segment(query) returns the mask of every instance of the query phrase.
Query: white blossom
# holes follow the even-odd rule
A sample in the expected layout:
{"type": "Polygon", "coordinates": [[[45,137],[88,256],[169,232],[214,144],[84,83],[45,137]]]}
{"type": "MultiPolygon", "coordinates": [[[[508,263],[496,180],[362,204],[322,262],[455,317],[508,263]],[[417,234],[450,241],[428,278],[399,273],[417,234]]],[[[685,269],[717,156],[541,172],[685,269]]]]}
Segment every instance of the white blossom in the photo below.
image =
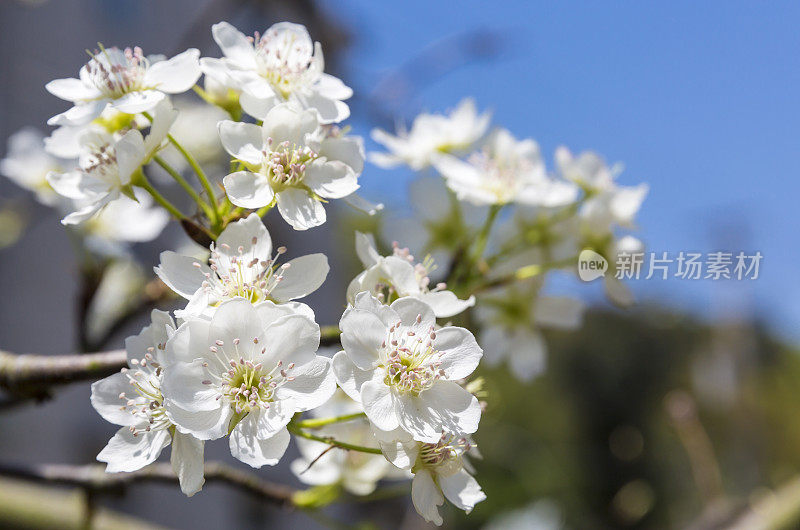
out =
{"type": "MultiPolygon", "coordinates": [[[[341,484],[344,489],[355,495],[367,495],[374,491],[378,482],[395,469],[382,456],[357,451],[331,450],[329,444],[298,437],[296,440],[301,457],[291,463],[291,469],[301,482],[311,485],[341,484]]],[[[365,447],[378,448],[378,443],[368,422],[364,418],[332,424],[314,430],[314,434],[365,447]]],[[[311,417],[316,418],[333,417],[361,412],[361,407],[341,391],[337,391],[333,398],[326,403],[310,412],[311,417]]]]}
{"type": "Polygon", "coordinates": [[[62,171],[68,166],[69,161],[52,155],[45,150],[44,135],[33,127],[26,127],[11,135],[8,140],[6,155],[0,162],[0,174],[8,178],[21,187],[33,192],[40,203],[52,206],[58,202],[58,196],[47,181],[47,173],[62,171]]]}
{"type": "Polygon", "coordinates": [[[579,213],[586,226],[594,232],[605,232],[613,225],[629,228],[634,227],[634,219],[649,190],[648,184],[641,184],[632,187],[620,186],[614,181],[623,168],[619,165],[609,168],[601,157],[595,153],[589,151],[581,153],[578,157],[574,157],[567,148],[561,146],[556,151],[556,163],[563,178],[575,182],[587,192],[588,196],[579,213]]]}
{"type": "Polygon", "coordinates": [[[455,327],[436,329],[434,312],[430,306],[414,298],[400,298],[387,307],[366,291],[356,296],[355,303],[345,311],[340,322],[342,350],[333,357],[333,366],[338,383],[349,396],[362,405],[367,416],[376,428],[386,431],[401,428],[419,441],[436,442],[443,432],[461,435],[476,432],[482,410],[476,398],[456,382],[470,375],[478,365],[483,352],[467,329],[455,327]]]}
{"type": "Polygon", "coordinates": [[[575,329],[581,325],[583,313],[585,306],[581,301],[565,297],[539,296],[536,291],[520,290],[519,285],[502,290],[491,297],[482,298],[476,310],[476,316],[483,325],[481,337],[483,343],[487,345],[485,356],[488,365],[496,365],[504,360],[508,361],[512,375],[522,381],[529,381],[544,371],[547,359],[547,346],[541,329],[575,329]]]}
{"type": "Polygon", "coordinates": [[[163,103],[156,111],[152,125],[146,138],[136,129],[127,130],[119,139],[110,134],[92,129],[85,130],[80,137],[81,152],[76,170],[64,173],[54,172],[48,173],[47,180],[56,192],[63,196],[74,200],[79,209],[65,217],[61,222],[66,225],[78,224],[95,215],[103,207],[124,194],[132,198],[131,181],[133,175],[160,147],[167,135],[170,127],[175,118],[175,112],[168,103],[163,103]]]}
{"type": "Polygon", "coordinates": [[[157,60],[162,57],[145,57],[139,47],[120,49],[114,47],[97,51],[85,66],[80,69],[79,78],[58,79],[48,83],[45,88],[55,96],[73,103],[74,107],[48,120],[49,125],[84,125],[101,115],[107,106],[124,113],[133,114],[151,111],[170,94],[183,93],[195,84],[201,73],[199,65],[199,50],[192,48],[168,60],[157,60]]]}
{"type": "Polygon", "coordinates": [[[324,73],[324,62],[321,45],[313,42],[304,26],[287,22],[275,24],[265,31],[263,35],[256,33],[253,38],[247,37],[226,21],[212,26],[212,35],[225,56],[220,59],[204,58],[200,61],[205,74],[219,80],[228,79],[230,84],[241,91],[240,102],[245,112],[258,119],[264,119],[270,109],[281,103],[290,102],[302,109],[313,109],[321,123],[337,123],[347,118],[351,112],[344,101],[352,96],[352,90],[336,77],[324,73]]]}
{"type": "Polygon", "coordinates": [[[645,248],[642,241],[633,236],[628,235],[613,240],[607,252],[610,268],[603,278],[604,288],[606,296],[615,304],[622,307],[628,307],[634,304],[635,300],[634,296],[629,287],[618,278],[616,276],[615,265],[618,261],[621,254],[626,254],[629,256],[643,253],[645,248]]]}
{"type": "Polygon", "coordinates": [[[460,300],[453,292],[446,290],[446,284],[440,283],[431,288],[430,274],[435,270],[435,263],[429,257],[420,263],[415,263],[413,257],[407,248],[401,248],[395,241],[392,256],[379,256],[371,236],[356,231],[356,251],[366,270],[359,274],[349,285],[347,291],[348,302],[354,303],[356,295],[361,292],[368,291],[383,301],[388,302],[395,298],[410,297],[417,298],[432,307],[436,317],[442,318],[451,317],[474,305],[476,299],[472,295],[466,300],[460,300]]]}
{"type": "Polygon", "coordinates": [[[370,133],[373,139],[388,149],[388,153],[370,153],[370,161],[383,168],[392,168],[404,163],[416,171],[426,168],[443,152],[456,155],[465,153],[485,135],[490,122],[490,113],[478,114],[474,100],[466,97],[447,115],[420,113],[414,120],[410,130],[400,129],[396,136],[376,128],[370,133]]]}
{"type": "Polygon", "coordinates": [[[299,111],[287,103],[272,108],[267,114],[261,127],[253,124],[224,121],[218,125],[223,145],[231,155],[243,163],[246,169],[228,175],[222,180],[231,203],[246,208],[260,208],[276,202],[282,216],[294,229],[303,230],[323,224],[327,218],[322,200],[343,198],[354,193],[358,188],[358,177],[363,169],[364,155],[361,138],[344,136],[336,126],[322,126],[312,110],[299,111]]]}
{"type": "Polygon", "coordinates": [[[155,269],[156,274],[175,292],[189,301],[185,309],[175,313],[180,317],[207,315],[222,302],[237,297],[242,297],[253,303],[269,300],[278,303],[284,303],[298,311],[310,315],[313,319],[313,313],[308,306],[290,301],[307,295],[316,290],[324,281],[329,270],[327,258],[319,253],[299,257],[279,265],[278,260],[285,250],[282,246],[273,254],[272,241],[269,233],[258,215],[254,213],[244,219],[229,224],[211,247],[211,256],[208,264],[193,257],[166,251],[160,255],[160,264],[155,269]]]}
{"type": "Polygon", "coordinates": [[[552,207],[562,206],[573,202],[577,197],[578,190],[575,185],[548,177],[538,144],[530,139],[518,141],[506,129],[497,129],[487,138],[481,150],[473,153],[464,161],[450,155],[441,155],[434,160],[433,164],[446,180],[447,184],[461,200],[466,200],[477,205],[500,205],[514,202],[519,204],[552,207]]]}
{"type": "Polygon", "coordinates": [[[168,212],[159,207],[155,207],[152,197],[141,189],[135,189],[133,193],[136,200],[123,196],[108,204],[93,217],[80,225],[80,229],[87,237],[87,246],[94,251],[110,255],[123,253],[126,244],[150,241],[158,237],[169,222],[170,218],[168,212]]]}
{"type": "Polygon", "coordinates": [[[398,435],[394,432],[380,435],[381,440],[380,445],[385,457],[397,467],[403,469],[410,469],[414,475],[411,494],[414,507],[426,521],[441,525],[443,521],[438,509],[444,502],[445,498],[458,508],[469,514],[478,502],[485,500],[486,496],[472,475],[473,470],[466,457],[468,452],[477,450],[469,438],[444,434],[434,442],[422,442],[411,440],[401,435],[398,440],[390,440],[398,435]]]}
{"type": "Polygon", "coordinates": [[[164,407],[164,398],[161,387],[165,376],[165,344],[176,328],[168,313],[154,310],[152,314],[152,324],[144,328],[140,334],[126,339],[128,366],[118,373],[96,382],[92,386],[91,402],[99,414],[109,422],[123,426],[97,456],[98,460],[107,463],[106,472],[129,472],[137,470],[155,461],[166,446],[172,443],[171,463],[179,478],[182,491],[190,496],[200,490],[203,484],[203,441],[175,430],[170,418],[164,407]]]}
{"type": "Polygon", "coordinates": [[[222,303],[210,320],[201,319],[185,321],[168,341],[165,350],[169,360],[163,382],[166,410],[177,426],[177,431],[205,440],[220,438],[229,433],[229,443],[232,456],[253,467],[276,464],[284,453],[290,438],[286,426],[296,412],[312,409],[327,401],[334,393],[336,386],[330,367],[330,360],[316,355],[320,338],[319,326],[308,316],[295,313],[291,308],[266,301],[255,306],[245,299],[238,298],[222,303]]]}
{"type": "Polygon", "coordinates": [[[604,278],[605,291],[610,300],[616,304],[625,307],[632,305],[635,300],[629,288],[615,276],[614,266],[620,253],[634,254],[644,252],[644,244],[636,238],[628,235],[620,237],[614,232],[616,228],[635,228],[635,218],[649,190],[648,185],[643,183],[636,186],[621,186],[616,183],[616,178],[622,169],[620,164],[609,168],[601,157],[595,153],[588,151],[574,157],[566,147],[559,147],[556,152],[556,159],[559,170],[564,178],[574,181],[584,189],[587,197],[578,212],[578,244],[580,248],[591,248],[606,258],[611,268],[604,278]]]}

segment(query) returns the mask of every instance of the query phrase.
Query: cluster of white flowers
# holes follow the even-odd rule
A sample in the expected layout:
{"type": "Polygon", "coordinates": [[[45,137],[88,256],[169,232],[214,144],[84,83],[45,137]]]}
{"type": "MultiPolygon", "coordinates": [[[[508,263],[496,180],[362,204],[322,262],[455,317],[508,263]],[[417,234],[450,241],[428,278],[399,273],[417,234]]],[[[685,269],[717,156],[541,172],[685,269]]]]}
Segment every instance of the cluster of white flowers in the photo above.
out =
{"type": "MultiPolygon", "coordinates": [[[[508,130],[497,128],[490,131],[488,114],[478,115],[472,100],[465,100],[448,115],[419,115],[408,133],[402,129],[396,137],[376,128],[372,137],[387,148],[389,153],[370,153],[371,160],[386,168],[404,163],[416,171],[432,165],[440,174],[454,199],[455,208],[442,208],[443,198],[434,192],[426,177],[417,181],[415,206],[429,233],[428,240],[420,242],[420,249],[434,254],[447,249],[459,259],[459,254],[472,238],[486,237],[500,210],[506,211],[493,242],[494,255],[485,261],[493,265],[488,274],[494,278],[479,295],[475,315],[482,326],[489,364],[508,358],[513,375],[526,382],[543,371],[546,364],[546,346],[540,328],[573,329],[581,324],[584,304],[566,297],[541,296],[546,271],[559,270],[575,275],[578,255],[582,249],[591,249],[615,264],[620,253],[642,252],[643,243],[631,235],[617,232],[635,228],[635,217],[649,189],[646,184],[629,187],[615,183],[620,167],[609,168],[598,154],[588,151],[575,156],[564,146],[555,151],[556,172],[548,172],[537,143],[533,139],[516,140],[508,130]],[[469,217],[487,217],[483,235],[469,217]],[[501,281],[503,277],[515,279],[513,283],[501,281]],[[488,207],[490,214],[480,213],[488,207]]],[[[397,296],[445,295],[414,287],[414,277],[389,258],[376,258],[362,249],[358,254],[368,269],[351,284],[351,292],[363,287],[377,291],[387,288],[397,296]]],[[[633,295],[611,270],[603,279],[609,300],[623,307],[633,303],[633,295]]],[[[450,294],[451,313],[437,311],[437,316],[449,316],[458,313],[455,295],[450,294]]],[[[423,227],[414,226],[408,238],[419,241],[423,227]]],[[[428,277],[424,263],[419,267],[415,278],[428,277]]]]}
{"type": "MultiPolygon", "coordinates": [[[[450,192],[422,217],[431,236],[426,252],[453,250],[440,269],[429,253],[421,261],[396,242],[385,256],[372,235],[355,232],[355,252],[365,269],[350,282],[338,327],[325,327],[325,338],[342,346],[333,357],[319,354],[323,332],[311,307],[298,301],[317,290],[329,276],[328,258],[318,253],[285,260],[286,247],[275,247],[262,217],[274,207],[293,230],[306,230],[326,223],[325,203],[339,198],[372,215],[381,208],[355,196],[365,161],[364,144],[340,123],[349,116],[350,87],[324,71],[322,49],[299,24],[279,23],[249,38],[224,21],[211,28],[224,57],[202,59],[194,48],[173,57],[145,56],[140,48],[100,48],[80,70],[79,78],[53,80],[46,89],[74,106],[47,122],[58,127],[49,137],[27,128],[12,136],[0,172],[64,214],[63,223],[86,233],[89,249],[113,256],[115,245],[153,240],[172,217],[209,252],[199,257],[164,250],[154,274],[186,304],[171,314],[153,309],[150,324],[125,343],[129,360],[123,371],[93,384],[91,403],[103,418],[121,427],[97,457],[111,473],[135,471],[155,461],[167,444],[183,492],[192,496],[204,486],[204,442],[227,437],[232,456],[255,468],[280,462],[294,433],[302,456],[290,465],[300,480],[313,486],[334,484],[355,495],[370,494],[381,480],[413,478],[411,497],[416,510],[429,522],[443,523],[438,509],[445,499],[468,513],[485,498],[468,457],[478,455],[474,438],[486,403],[479,402],[480,380],[472,378],[485,352],[467,328],[473,313],[483,326],[483,341],[490,363],[508,356],[514,376],[528,380],[544,368],[545,347],[540,328],[575,328],[580,322],[584,305],[568,298],[540,296],[544,271],[574,267],[577,252],[586,246],[607,257],[641,243],[629,236],[618,238],[617,228],[630,228],[648,188],[616,185],[615,174],[593,153],[573,157],[564,147],[556,152],[558,175],[549,174],[534,140],[517,141],[506,129],[489,130],[490,114],[479,114],[473,100],[465,100],[449,115],[418,115],[410,130],[393,135],[376,129],[372,137],[390,151],[369,156],[380,167],[436,168],[450,192]],[[194,88],[207,105],[173,105],[172,96],[194,88]],[[209,178],[197,160],[213,164],[211,153],[231,155],[213,167],[231,169],[209,178]],[[488,238],[497,217],[512,221],[497,238],[488,238]],[[465,219],[488,208],[483,225],[465,219]],[[175,205],[168,199],[182,188],[185,202],[175,205]],[[177,184],[164,195],[154,185],[177,184]],[[195,212],[183,213],[186,201],[193,200],[195,212]],[[517,209],[513,217],[500,212],[506,207],[517,209]],[[162,172],[151,182],[150,169],[162,172]]],[[[631,300],[623,285],[609,282],[609,294],[622,304],[631,300]]],[[[105,300],[100,311],[116,314],[105,300]]]]}

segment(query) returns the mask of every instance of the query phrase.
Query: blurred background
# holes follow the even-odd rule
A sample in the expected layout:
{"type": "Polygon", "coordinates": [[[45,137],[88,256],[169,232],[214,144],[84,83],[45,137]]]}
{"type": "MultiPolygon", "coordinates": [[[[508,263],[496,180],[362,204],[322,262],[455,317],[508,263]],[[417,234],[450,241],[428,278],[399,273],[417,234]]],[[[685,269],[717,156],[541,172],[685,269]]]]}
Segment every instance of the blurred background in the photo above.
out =
{"type": "MultiPolygon", "coordinates": [[[[790,2],[551,3],[462,1],[458,4],[423,2],[216,0],[5,0],[0,7],[0,141],[27,124],[45,130],[46,119],[67,107],[42,88],[50,79],[73,76],[98,41],[108,45],[143,45],[145,52],[171,55],[196,46],[204,56],[220,56],[209,26],[225,19],[249,35],[283,19],[304,24],[325,49],[326,69],[355,89],[350,123],[375,151],[369,130],[410,121],[421,111],[446,111],[468,95],[519,137],[535,137],[549,162],[557,145],[596,150],[612,162],[624,162],[623,184],[649,183],[651,189],[639,216],[639,235],[654,252],[761,252],[764,257],[757,281],[643,280],[629,282],[640,303],[628,311],[604,303],[601,286],[556,278],[556,288],[593,304],[580,331],[548,334],[550,352],[547,371],[527,386],[516,382],[504,368],[483,371],[490,402],[477,440],[483,455],[476,476],[489,497],[469,516],[446,510],[446,523],[455,528],[747,528],[749,514],[783,510],[785,528],[800,527],[800,419],[800,359],[797,354],[800,284],[795,277],[800,251],[794,244],[799,186],[793,167],[798,152],[800,5],[790,2]]],[[[4,216],[0,260],[0,349],[21,353],[67,354],[90,346],[116,348],[145,321],[139,313],[114,330],[79,331],[76,324],[89,309],[80,300],[88,287],[57,213],[34,202],[25,192],[3,179],[0,196],[14,216],[4,216]]],[[[173,486],[143,485],[97,501],[102,507],[169,528],[307,528],[366,523],[382,528],[424,528],[406,497],[373,503],[345,503],[328,509],[316,519],[274,509],[216,484],[188,500],[173,486]]],[[[114,430],[89,406],[89,384],[78,384],[59,391],[54,400],[0,410],[0,458],[3,462],[90,463],[114,430]]],[[[341,313],[346,284],[357,272],[350,231],[328,232],[334,226],[348,225],[351,213],[344,207],[321,229],[298,233],[277,222],[269,224],[274,240],[287,243],[293,256],[321,250],[332,260],[332,276],[309,300],[321,324],[334,324],[341,313]]],[[[384,170],[369,165],[360,180],[364,196],[406,213],[411,170],[384,170]]],[[[172,226],[158,241],[131,249],[146,275],[162,250],[185,244],[185,237],[172,226]]],[[[270,479],[300,486],[286,465],[257,472],[270,479]]],[[[0,526],[20,525],[0,499],[0,526]]],[[[209,458],[225,458],[228,448],[224,443],[208,445],[209,458]]]]}

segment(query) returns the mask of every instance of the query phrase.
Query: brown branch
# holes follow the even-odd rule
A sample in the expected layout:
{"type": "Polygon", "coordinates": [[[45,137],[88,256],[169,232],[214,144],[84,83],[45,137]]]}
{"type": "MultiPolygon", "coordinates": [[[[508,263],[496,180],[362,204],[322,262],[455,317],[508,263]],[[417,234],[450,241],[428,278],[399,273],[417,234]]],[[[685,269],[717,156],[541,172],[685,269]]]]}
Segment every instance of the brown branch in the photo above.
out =
{"type": "MultiPolygon", "coordinates": [[[[22,466],[0,463],[0,475],[40,483],[77,487],[97,492],[119,492],[132,484],[146,482],[177,484],[178,480],[170,465],[165,463],[156,463],[137,471],[126,473],[105,473],[103,465],[94,464],[82,466],[50,464],[46,465],[22,466]]],[[[265,481],[248,472],[236,469],[217,462],[206,462],[205,467],[205,475],[206,483],[222,483],[281,507],[291,507],[295,505],[293,500],[296,490],[288,486],[265,481]]]]}
{"type": "Polygon", "coordinates": [[[58,355],[54,356],[30,354],[19,355],[0,351],[0,388],[4,389],[17,398],[31,398],[44,399],[49,397],[49,387],[80,381],[100,379],[116,372],[126,365],[126,354],[124,350],[114,350],[106,352],[74,355],[58,355]]]}

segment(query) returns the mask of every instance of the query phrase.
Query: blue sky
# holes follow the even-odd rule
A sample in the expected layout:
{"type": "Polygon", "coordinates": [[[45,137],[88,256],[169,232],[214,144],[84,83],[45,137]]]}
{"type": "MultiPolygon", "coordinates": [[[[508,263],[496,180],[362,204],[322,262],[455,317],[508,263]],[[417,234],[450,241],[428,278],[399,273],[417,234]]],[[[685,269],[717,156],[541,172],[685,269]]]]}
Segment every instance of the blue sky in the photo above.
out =
{"type": "MultiPolygon", "coordinates": [[[[503,39],[501,55],[437,74],[396,109],[408,119],[420,110],[447,110],[465,96],[474,96],[481,107],[493,109],[496,123],[539,142],[550,161],[556,145],[599,151],[610,161],[623,161],[626,169],[619,181],[627,185],[646,181],[652,188],[640,216],[641,235],[654,251],[760,250],[764,255],[759,280],[742,286],[715,282],[641,281],[633,286],[642,298],[663,300],[714,318],[736,307],[753,306],[783,332],[800,339],[795,323],[800,321],[800,283],[796,272],[800,254],[796,240],[798,179],[795,160],[799,152],[800,87],[800,3],[691,2],[539,3],[516,1],[487,3],[479,1],[445,2],[323,1],[326,10],[351,29],[354,39],[346,57],[344,76],[358,91],[370,90],[389,72],[434,49],[437,65],[447,66],[454,59],[444,44],[470,32],[487,30],[503,39]]],[[[404,191],[411,173],[371,169],[362,180],[366,193],[385,198],[404,191]]],[[[355,108],[355,129],[364,135],[369,127],[355,108]]]]}

